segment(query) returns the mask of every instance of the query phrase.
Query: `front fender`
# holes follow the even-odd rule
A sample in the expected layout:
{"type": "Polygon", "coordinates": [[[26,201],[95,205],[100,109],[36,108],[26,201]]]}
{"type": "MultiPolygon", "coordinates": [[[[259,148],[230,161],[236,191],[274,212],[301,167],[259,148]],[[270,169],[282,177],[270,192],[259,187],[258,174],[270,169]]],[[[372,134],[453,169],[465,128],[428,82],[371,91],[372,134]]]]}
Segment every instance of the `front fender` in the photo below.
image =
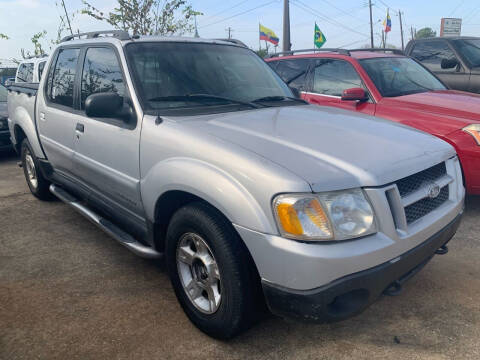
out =
{"type": "MultiPolygon", "coordinates": [[[[272,234],[276,234],[277,230],[272,218],[245,187],[235,178],[223,170],[209,163],[195,159],[183,157],[177,157],[162,161],[152,167],[141,181],[141,195],[147,217],[150,221],[154,221],[156,203],[160,196],[168,191],[176,190],[190,193],[206,201],[218,209],[233,223],[254,230],[272,234]]],[[[270,203],[267,209],[270,213],[270,203]]]]}

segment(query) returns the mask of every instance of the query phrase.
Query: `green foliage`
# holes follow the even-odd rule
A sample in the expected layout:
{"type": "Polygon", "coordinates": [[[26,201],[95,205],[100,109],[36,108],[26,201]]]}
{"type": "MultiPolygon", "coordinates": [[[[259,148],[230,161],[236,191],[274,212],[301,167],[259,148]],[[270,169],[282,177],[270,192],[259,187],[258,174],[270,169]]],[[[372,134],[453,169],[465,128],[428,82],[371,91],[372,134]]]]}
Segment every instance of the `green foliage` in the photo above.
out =
{"type": "Polygon", "coordinates": [[[10,38],[8,36],[2,33],[0,33],[0,39],[8,40],[10,38]]]}
{"type": "Polygon", "coordinates": [[[117,7],[107,14],[101,11],[86,0],[81,0],[86,7],[80,12],[101,21],[105,21],[117,29],[125,30],[136,35],[171,35],[175,34],[180,35],[188,32],[192,32],[194,28],[193,21],[195,15],[201,15],[201,13],[194,11],[191,5],[185,0],[117,0],[117,7]]]}
{"type": "Polygon", "coordinates": [[[255,53],[261,57],[264,58],[268,55],[268,50],[266,49],[258,49],[260,50],[256,50],[255,53]]]}
{"type": "Polygon", "coordinates": [[[416,32],[416,39],[427,38],[432,37],[436,37],[436,31],[435,31],[428,27],[425,27],[416,32]]]}
{"type": "Polygon", "coordinates": [[[34,49],[33,54],[29,51],[24,50],[26,49],[21,49],[21,54],[24,59],[29,57],[32,56],[41,56],[45,55],[45,51],[43,49],[41,42],[41,40],[45,38],[47,34],[46,30],[43,30],[33,35],[31,39],[33,46],[34,44],[34,49]]]}

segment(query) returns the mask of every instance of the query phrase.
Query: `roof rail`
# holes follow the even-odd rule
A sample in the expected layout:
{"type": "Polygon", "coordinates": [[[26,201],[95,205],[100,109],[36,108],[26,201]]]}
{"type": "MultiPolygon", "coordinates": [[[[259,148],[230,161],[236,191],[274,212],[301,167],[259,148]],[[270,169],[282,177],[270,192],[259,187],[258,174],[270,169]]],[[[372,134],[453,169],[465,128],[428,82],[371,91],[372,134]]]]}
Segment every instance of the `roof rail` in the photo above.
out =
{"type": "Polygon", "coordinates": [[[348,51],[353,52],[359,52],[363,51],[370,52],[390,52],[394,54],[400,55],[404,55],[404,53],[403,51],[399,49],[387,48],[361,48],[359,49],[351,49],[348,51]]]}
{"type": "Polygon", "coordinates": [[[241,41],[237,39],[229,38],[217,38],[212,40],[224,41],[232,43],[245,47],[247,47],[247,45],[241,41]]]}
{"type": "Polygon", "coordinates": [[[128,40],[131,38],[127,31],[121,30],[108,30],[106,31],[99,31],[91,32],[79,33],[67,36],[63,38],[60,42],[62,43],[68,41],[74,40],[76,38],[80,38],[84,37],[87,39],[91,39],[100,37],[100,35],[110,35],[115,38],[117,38],[120,40],[128,40]]]}
{"type": "Polygon", "coordinates": [[[340,54],[349,56],[350,54],[350,50],[337,48],[322,48],[320,49],[304,49],[288,51],[275,53],[268,56],[268,58],[277,57],[281,55],[294,55],[295,53],[312,52],[314,53],[319,52],[335,52],[340,54]]]}

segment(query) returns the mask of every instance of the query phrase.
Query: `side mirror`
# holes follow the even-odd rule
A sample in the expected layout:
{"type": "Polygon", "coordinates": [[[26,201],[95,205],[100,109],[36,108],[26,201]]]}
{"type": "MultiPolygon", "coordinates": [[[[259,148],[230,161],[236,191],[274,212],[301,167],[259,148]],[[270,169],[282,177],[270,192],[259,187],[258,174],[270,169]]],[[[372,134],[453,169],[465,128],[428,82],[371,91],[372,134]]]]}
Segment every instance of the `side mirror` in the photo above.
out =
{"type": "Polygon", "coordinates": [[[294,87],[290,87],[290,89],[292,92],[295,98],[301,98],[301,93],[299,89],[294,87]]]}
{"type": "Polygon", "coordinates": [[[85,102],[85,111],[87,116],[90,117],[109,118],[116,117],[119,112],[123,106],[123,98],[116,93],[112,92],[105,92],[101,93],[96,93],[88,96],[85,102]]]}
{"type": "Polygon", "coordinates": [[[351,88],[343,91],[341,98],[341,100],[346,101],[354,101],[363,102],[368,101],[369,98],[367,94],[364,89],[360,88],[351,88]]]}
{"type": "Polygon", "coordinates": [[[452,58],[448,59],[444,58],[441,62],[441,68],[444,69],[451,69],[457,67],[459,64],[458,60],[456,58],[452,58]]]}

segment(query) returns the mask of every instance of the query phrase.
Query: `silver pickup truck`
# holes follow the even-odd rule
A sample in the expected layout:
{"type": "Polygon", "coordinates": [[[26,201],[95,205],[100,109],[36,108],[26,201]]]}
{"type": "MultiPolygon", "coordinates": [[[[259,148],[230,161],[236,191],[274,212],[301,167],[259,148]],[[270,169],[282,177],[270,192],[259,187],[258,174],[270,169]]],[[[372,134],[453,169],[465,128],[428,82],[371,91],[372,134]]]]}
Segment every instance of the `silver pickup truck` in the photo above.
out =
{"type": "Polygon", "coordinates": [[[8,88],[9,127],[14,146],[20,154],[30,192],[42,200],[53,195],[66,202],[136,254],[150,258],[164,257],[177,298],[193,323],[210,336],[228,339],[253,324],[265,302],[274,314],[312,321],[335,321],[358,314],[382,294],[399,294],[403,284],[435,255],[447,252],[446,244],[457,231],[464,205],[464,190],[460,165],[453,148],[439,139],[398,124],[338,109],[308,105],[298,98],[261,58],[238,43],[214,40],[130,36],[122,31],[82,34],[80,39],[68,37],[52,52],[39,85],[23,84],[8,88]]]}

